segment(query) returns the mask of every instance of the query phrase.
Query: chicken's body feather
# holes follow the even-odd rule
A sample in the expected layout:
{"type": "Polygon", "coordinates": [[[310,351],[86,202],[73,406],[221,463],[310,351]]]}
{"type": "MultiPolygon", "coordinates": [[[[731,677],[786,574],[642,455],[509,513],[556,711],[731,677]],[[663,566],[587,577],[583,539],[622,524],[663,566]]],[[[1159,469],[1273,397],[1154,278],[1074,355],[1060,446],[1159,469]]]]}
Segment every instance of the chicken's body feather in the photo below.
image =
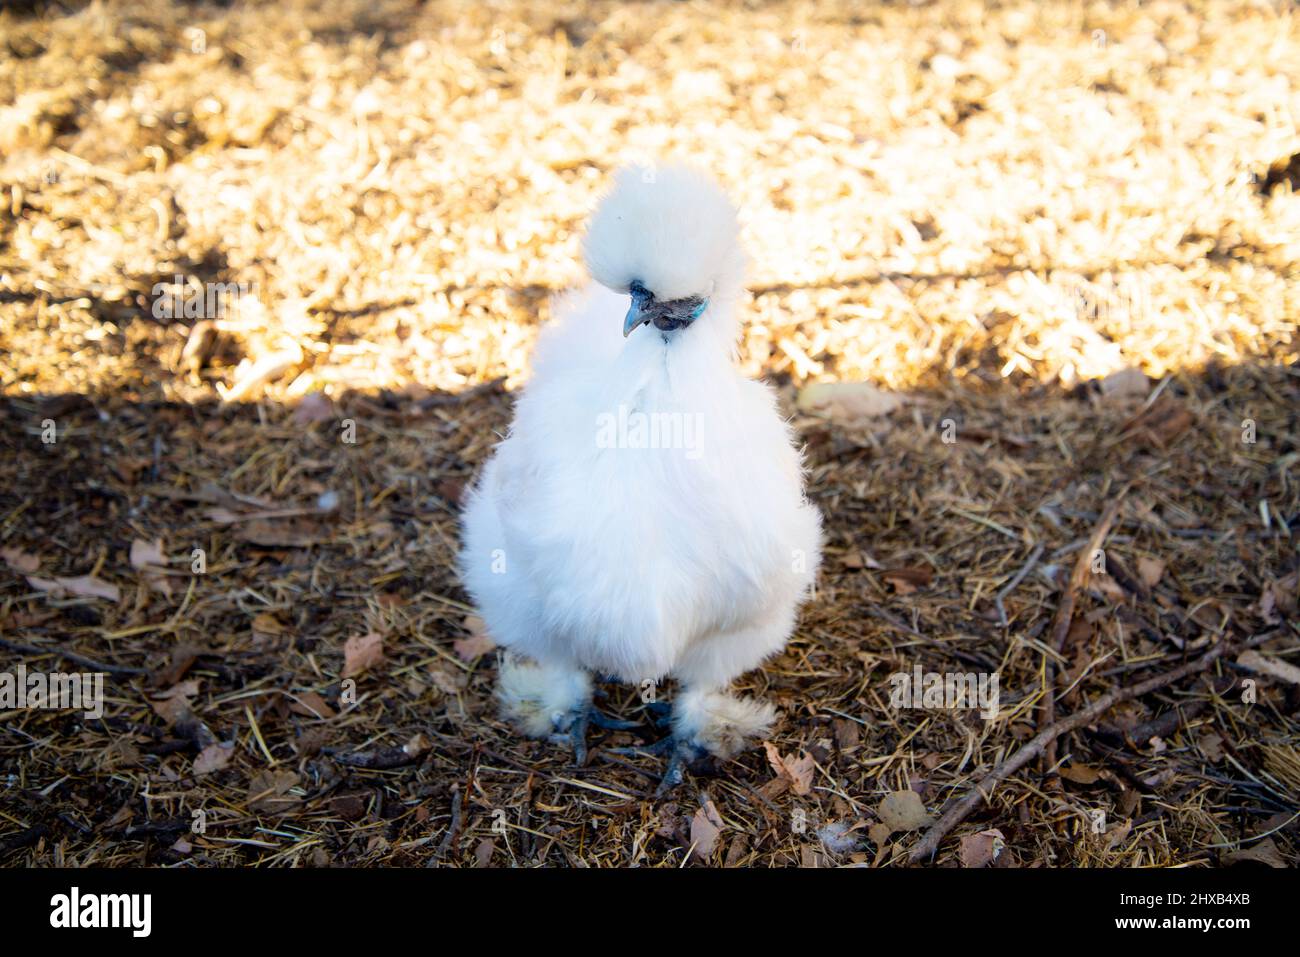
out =
{"type": "MultiPolygon", "coordinates": [[[[517,403],[514,422],[466,501],[462,576],[496,642],[570,680],[578,672],[593,672],[630,682],[674,676],[714,709],[758,707],[721,695],[731,680],[784,646],[819,562],[820,518],[803,496],[800,460],[770,388],[741,376],[732,359],[740,276],[724,256],[702,319],[684,328],[619,335],[619,319],[628,308],[628,297],[597,284],[556,304],[557,318],[538,340],[532,378],[517,403]]],[[[542,693],[544,711],[571,693],[542,693]]],[[[507,705],[536,691],[502,690],[507,705]]],[[[529,718],[520,722],[538,734],[547,722],[529,718]]],[[[771,720],[767,709],[750,723],[771,720]]]]}
{"type": "MultiPolygon", "coordinates": [[[[818,540],[817,514],[803,502],[798,459],[768,388],[740,377],[727,361],[698,376],[650,337],[635,354],[614,362],[599,356],[558,369],[543,362],[517,405],[515,424],[487,468],[466,509],[466,580],[496,641],[529,657],[556,659],[628,681],[661,678],[672,673],[695,645],[733,632],[786,622],[815,569],[818,540]],[[639,427],[646,444],[676,445],[668,448],[637,448],[639,427]],[[601,448],[602,429],[616,444],[601,448]]],[[[594,290],[550,331],[542,352],[585,338],[591,325],[616,323],[625,301],[605,290],[594,290]]],[[[752,649],[734,649],[735,677],[784,643],[784,633],[752,649]]]]}

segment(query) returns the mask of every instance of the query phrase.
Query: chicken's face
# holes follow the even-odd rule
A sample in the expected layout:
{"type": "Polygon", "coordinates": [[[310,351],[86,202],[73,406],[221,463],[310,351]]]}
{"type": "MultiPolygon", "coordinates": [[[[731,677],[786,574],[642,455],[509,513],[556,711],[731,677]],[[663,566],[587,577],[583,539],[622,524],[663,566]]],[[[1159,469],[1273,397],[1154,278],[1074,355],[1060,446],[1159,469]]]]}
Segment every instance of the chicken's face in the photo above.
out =
{"type": "Polygon", "coordinates": [[[624,338],[641,325],[649,323],[662,332],[668,332],[687,327],[704,313],[708,305],[708,299],[696,295],[674,300],[660,301],[638,280],[633,280],[629,287],[631,304],[624,321],[623,332],[624,338]]]}
{"type": "Polygon", "coordinates": [[[723,302],[723,326],[733,323],[734,309],[726,305],[737,297],[743,284],[744,258],[739,245],[736,211],[721,189],[707,177],[691,168],[671,165],[655,169],[628,167],[617,175],[613,190],[601,201],[591,220],[583,247],[592,277],[610,289],[631,296],[623,327],[625,338],[642,325],[653,325],[668,341],[673,333],[710,320],[723,302]]]}

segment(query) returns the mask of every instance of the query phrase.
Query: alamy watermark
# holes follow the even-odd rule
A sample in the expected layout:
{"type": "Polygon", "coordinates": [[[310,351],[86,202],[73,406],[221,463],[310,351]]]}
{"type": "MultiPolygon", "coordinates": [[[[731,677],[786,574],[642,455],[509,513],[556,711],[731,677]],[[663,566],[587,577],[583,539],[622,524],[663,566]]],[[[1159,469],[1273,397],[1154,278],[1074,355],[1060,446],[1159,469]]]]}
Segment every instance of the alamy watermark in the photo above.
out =
{"type": "Polygon", "coordinates": [[[82,893],[79,887],[73,886],[68,894],[57,894],[50,898],[50,926],[57,929],[96,928],[128,928],[136,938],[148,937],[151,932],[152,896],[147,893],[82,893]]]}
{"type": "Polygon", "coordinates": [[[51,710],[81,710],[87,719],[97,719],[103,716],[103,685],[105,674],[101,672],[85,673],[59,673],[28,672],[24,664],[18,663],[14,672],[0,672],[0,710],[46,709],[51,710]]]}
{"type": "Polygon", "coordinates": [[[978,708],[983,719],[996,720],[999,708],[999,679],[997,673],[924,672],[918,663],[911,671],[898,672],[890,676],[891,692],[890,703],[893,708],[906,709],[948,710],[978,708]]]}
{"type": "Polygon", "coordinates": [[[697,459],[702,455],[701,444],[704,425],[703,413],[671,412],[643,412],[630,409],[626,404],[619,404],[617,412],[601,412],[596,419],[596,446],[602,449],[684,449],[686,459],[697,459]]]}
{"type": "Polygon", "coordinates": [[[192,284],[184,276],[176,275],[171,283],[155,283],[152,289],[152,314],[155,319],[224,319],[228,310],[234,310],[241,298],[253,294],[256,290],[256,284],[245,282],[212,282],[192,284]]]}

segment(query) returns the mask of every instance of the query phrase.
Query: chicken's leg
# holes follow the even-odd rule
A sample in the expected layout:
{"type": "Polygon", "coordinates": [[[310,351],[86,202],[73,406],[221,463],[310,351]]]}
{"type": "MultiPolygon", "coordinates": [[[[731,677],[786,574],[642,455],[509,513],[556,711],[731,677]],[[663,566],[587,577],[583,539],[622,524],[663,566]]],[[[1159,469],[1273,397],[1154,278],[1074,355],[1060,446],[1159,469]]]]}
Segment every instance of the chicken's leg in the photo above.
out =
{"type": "Polygon", "coordinates": [[[577,765],[585,765],[588,757],[587,732],[590,725],[611,730],[626,730],[638,727],[638,723],[615,719],[600,712],[592,705],[592,684],[590,675],[582,669],[563,665],[538,663],[507,656],[501,664],[497,693],[505,717],[531,737],[547,737],[572,745],[577,765]]]}
{"type": "Polygon", "coordinates": [[[655,795],[661,796],[682,782],[684,770],[693,763],[709,755],[725,759],[737,753],[753,740],[767,732],[776,717],[775,709],[767,703],[736,697],[721,689],[684,688],[676,699],[672,710],[671,735],[652,745],[638,748],[616,749],[617,753],[647,753],[668,755],[668,765],[655,795]]]}

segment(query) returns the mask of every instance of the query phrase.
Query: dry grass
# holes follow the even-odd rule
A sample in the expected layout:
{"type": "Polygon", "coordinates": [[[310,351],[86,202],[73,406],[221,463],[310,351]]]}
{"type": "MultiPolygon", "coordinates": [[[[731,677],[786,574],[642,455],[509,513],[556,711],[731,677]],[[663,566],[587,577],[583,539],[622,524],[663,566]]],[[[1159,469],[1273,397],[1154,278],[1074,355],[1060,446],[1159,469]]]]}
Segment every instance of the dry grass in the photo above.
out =
{"type": "MultiPolygon", "coordinates": [[[[1032,735],[1061,583],[1105,506],[1123,490],[1126,501],[1060,653],[1061,715],[1222,641],[1274,634],[1259,650],[1270,662],[1296,662],[1300,431],[1300,197],[1300,20],[1269,3],[764,5],[564,3],[497,6],[366,1],[319,5],[98,4],[57,13],[0,16],[0,546],[39,557],[38,577],[93,575],[120,588],[118,601],[49,595],[0,565],[0,637],[30,669],[57,669],[57,648],[118,667],[102,723],[61,711],[0,711],[0,864],[682,864],[692,843],[690,822],[706,792],[725,827],[709,860],[744,865],[901,862],[916,835],[872,831],[883,796],[910,787],[933,814],[1032,735]],[[620,161],[683,154],[717,173],[744,208],[754,293],[740,361],[793,397],[808,382],[861,379],[907,394],[901,409],[870,420],[796,418],[829,536],[827,565],[790,648],[750,681],[784,710],[775,747],[816,761],[811,793],[794,794],[757,749],[655,803],[656,759],[615,759],[604,746],[637,738],[605,734],[586,769],[553,746],[522,741],[494,719],[492,655],[462,657],[470,610],[452,572],[458,495],[509,419],[508,395],[484,383],[520,384],[549,295],[581,279],[576,243],[586,210],[620,161]],[[888,676],[920,664],[926,671],[998,671],[1003,714],[890,708],[888,676]],[[216,321],[156,319],[157,283],[250,283],[216,321]],[[346,638],[380,633],[387,659],[358,677],[356,707],[321,719],[311,694],[337,702],[346,638]],[[131,566],[131,543],[161,539],[170,564],[164,577],[131,566]],[[234,742],[226,767],[197,775],[196,756],[216,741],[234,742]],[[1090,381],[1135,366],[1152,378],[1131,390],[1090,381]],[[817,835],[827,824],[853,828],[844,848],[817,835]],[[206,553],[206,575],[189,574],[192,549],[206,553]],[[187,833],[201,807],[208,833],[187,833]]],[[[939,864],[956,863],[960,837],[997,827],[1007,843],[998,865],[1107,866],[1228,863],[1243,851],[1295,866],[1300,795],[1300,687],[1229,655],[1208,674],[1115,709],[1103,724],[1062,738],[1063,784],[1031,764],[941,846],[939,864]],[[1257,703],[1241,702],[1243,678],[1257,681],[1257,703]]],[[[613,711],[640,713],[629,690],[609,687],[613,711]]]]}

